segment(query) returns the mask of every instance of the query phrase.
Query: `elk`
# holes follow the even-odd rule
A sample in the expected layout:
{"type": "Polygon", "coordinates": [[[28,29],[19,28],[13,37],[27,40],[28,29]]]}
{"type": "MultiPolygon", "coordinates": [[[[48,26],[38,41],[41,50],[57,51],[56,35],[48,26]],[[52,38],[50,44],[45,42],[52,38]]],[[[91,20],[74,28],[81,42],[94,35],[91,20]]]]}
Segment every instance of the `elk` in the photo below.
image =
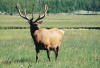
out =
{"type": "Polygon", "coordinates": [[[57,60],[59,48],[61,43],[61,41],[63,37],[64,31],[56,28],[48,29],[44,28],[40,28],[39,26],[42,22],[41,19],[42,19],[46,16],[48,8],[46,4],[44,8],[44,13],[43,14],[39,14],[38,18],[34,20],[34,16],[32,13],[32,18],[27,17],[26,15],[26,11],[25,10],[23,15],[20,10],[20,6],[18,2],[16,6],[16,7],[20,16],[25,19],[27,20],[30,25],[30,32],[35,45],[36,55],[36,63],[38,61],[38,57],[40,52],[40,50],[46,50],[47,52],[47,56],[50,62],[50,50],[53,50],[55,53],[55,59],[57,60]]]}

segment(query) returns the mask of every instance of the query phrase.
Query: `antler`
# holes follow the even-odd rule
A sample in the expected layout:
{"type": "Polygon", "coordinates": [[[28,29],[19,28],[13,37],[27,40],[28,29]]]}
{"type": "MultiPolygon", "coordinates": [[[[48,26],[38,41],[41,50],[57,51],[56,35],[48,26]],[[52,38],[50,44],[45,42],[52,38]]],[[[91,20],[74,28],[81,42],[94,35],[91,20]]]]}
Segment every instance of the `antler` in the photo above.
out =
{"type": "Polygon", "coordinates": [[[19,4],[18,2],[16,7],[18,11],[20,16],[25,19],[29,21],[33,21],[33,22],[33,23],[37,22],[45,17],[48,9],[47,5],[45,5],[44,15],[43,13],[43,15],[39,15],[39,16],[34,22],[33,19],[34,19],[33,12],[32,14],[32,18],[30,20],[26,15],[26,8],[24,11],[24,15],[21,13],[19,4]]]}
{"type": "Polygon", "coordinates": [[[26,16],[26,9],[24,10],[24,15],[21,13],[21,11],[20,11],[20,6],[19,6],[19,3],[18,2],[16,7],[18,11],[20,16],[23,18],[27,20],[31,20],[26,16]],[[24,16],[25,15],[25,16],[24,16]]]}
{"type": "Polygon", "coordinates": [[[39,16],[34,22],[34,23],[44,18],[46,15],[48,8],[46,4],[45,7],[44,14],[43,15],[39,15],[39,16]]]}

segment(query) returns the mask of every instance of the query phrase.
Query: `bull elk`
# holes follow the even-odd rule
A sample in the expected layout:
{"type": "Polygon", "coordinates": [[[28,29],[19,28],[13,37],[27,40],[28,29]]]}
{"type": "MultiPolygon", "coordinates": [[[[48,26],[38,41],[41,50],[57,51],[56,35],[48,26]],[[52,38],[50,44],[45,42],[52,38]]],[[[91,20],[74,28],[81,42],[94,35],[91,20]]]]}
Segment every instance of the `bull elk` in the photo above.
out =
{"type": "Polygon", "coordinates": [[[39,24],[43,23],[42,22],[41,19],[43,19],[46,15],[48,8],[46,4],[44,8],[44,13],[41,15],[40,13],[37,19],[35,20],[34,21],[34,17],[32,13],[32,18],[27,17],[26,15],[26,11],[24,11],[24,14],[21,13],[19,4],[18,2],[16,7],[20,16],[25,19],[27,20],[30,25],[30,32],[35,45],[36,53],[36,63],[38,61],[38,57],[40,52],[40,50],[46,50],[47,51],[47,55],[50,62],[50,50],[53,50],[55,53],[55,59],[57,60],[58,53],[61,42],[64,32],[63,30],[60,30],[56,28],[49,29],[41,28],[40,29],[39,24]]]}

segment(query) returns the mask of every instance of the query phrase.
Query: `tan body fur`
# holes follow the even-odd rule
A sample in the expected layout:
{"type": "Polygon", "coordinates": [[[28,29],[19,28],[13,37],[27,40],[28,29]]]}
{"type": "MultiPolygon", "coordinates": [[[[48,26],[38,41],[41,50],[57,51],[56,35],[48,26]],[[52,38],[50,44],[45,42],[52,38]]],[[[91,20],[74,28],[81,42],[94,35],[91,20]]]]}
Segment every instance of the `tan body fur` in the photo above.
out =
{"type": "MultiPolygon", "coordinates": [[[[48,49],[48,48],[52,49],[50,48],[54,49],[58,47],[60,47],[60,45],[63,35],[63,31],[60,30],[55,28],[51,29],[47,29],[43,28],[38,30],[37,29],[34,33],[34,36],[37,42],[37,43],[41,43],[45,46],[44,47],[48,49]]],[[[38,46],[40,46],[39,44],[38,46]]]]}
{"type": "Polygon", "coordinates": [[[26,11],[24,11],[24,15],[21,13],[19,3],[17,3],[16,7],[18,11],[20,16],[25,19],[27,20],[30,25],[30,32],[35,45],[36,55],[36,63],[38,61],[38,57],[39,57],[40,50],[46,50],[47,51],[47,55],[50,62],[50,50],[54,50],[55,54],[56,61],[57,59],[58,53],[61,42],[64,32],[64,31],[61,30],[56,28],[50,29],[41,28],[38,26],[42,23],[41,19],[43,19],[46,15],[48,9],[47,5],[45,5],[44,14],[40,15],[39,15],[37,19],[34,19],[34,15],[32,13],[32,18],[30,18],[27,16],[26,15],[26,11]]]}

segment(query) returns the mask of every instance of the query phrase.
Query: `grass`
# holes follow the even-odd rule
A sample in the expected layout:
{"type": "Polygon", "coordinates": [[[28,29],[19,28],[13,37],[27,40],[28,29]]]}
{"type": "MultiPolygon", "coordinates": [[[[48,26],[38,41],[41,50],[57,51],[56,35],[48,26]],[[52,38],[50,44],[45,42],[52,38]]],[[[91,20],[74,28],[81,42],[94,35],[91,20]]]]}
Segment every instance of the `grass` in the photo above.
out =
{"type": "MultiPolygon", "coordinates": [[[[66,15],[68,14],[63,15],[57,14],[59,15],[47,15],[46,18],[43,19],[44,22],[43,23],[41,26],[42,27],[49,27],[50,28],[55,27],[59,28],[74,27],[99,27],[100,25],[100,15],[66,15]]],[[[0,15],[0,27],[29,27],[29,25],[26,20],[25,20],[18,16],[14,16],[4,15],[0,15]]]]}
{"type": "MultiPolygon", "coordinates": [[[[0,29],[0,68],[41,68],[39,67],[44,68],[100,68],[100,30],[66,30],[65,28],[65,33],[63,39],[60,49],[58,59],[58,61],[55,61],[55,57],[53,52],[51,52],[51,62],[48,61],[47,56],[45,51],[42,51],[40,52],[39,63],[35,63],[35,47],[31,37],[29,29],[11,29],[7,30],[3,29],[0,29]]],[[[63,15],[57,14],[59,15],[47,15],[45,19],[43,21],[45,22],[40,26],[43,27],[48,27],[50,28],[55,27],[59,28],[74,27],[100,27],[100,19],[99,21],[100,16],[98,15],[63,15]]],[[[29,24],[27,23],[25,22],[28,22],[18,16],[0,15],[0,27],[29,27],[29,24]]]]}
{"type": "Polygon", "coordinates": [[[48,61],[47,56],[45,51],[42,51],[40,52],[39,63],[35,63],[35,47],[31,38],[29,31],[29,29],[24,30],[24,29],[20,30],[0,30],[0,68],[32,68],[40,68],[38,67],[45,68],[98,68],[100,67],[99,63],[100,65],[100,31],[98,30],[65,30],[65,33],[61,46],[59,53],[58,60],[57,63],[54,58],[54,54],[55,53],[51,52],[51,62],[48,61]]]}

